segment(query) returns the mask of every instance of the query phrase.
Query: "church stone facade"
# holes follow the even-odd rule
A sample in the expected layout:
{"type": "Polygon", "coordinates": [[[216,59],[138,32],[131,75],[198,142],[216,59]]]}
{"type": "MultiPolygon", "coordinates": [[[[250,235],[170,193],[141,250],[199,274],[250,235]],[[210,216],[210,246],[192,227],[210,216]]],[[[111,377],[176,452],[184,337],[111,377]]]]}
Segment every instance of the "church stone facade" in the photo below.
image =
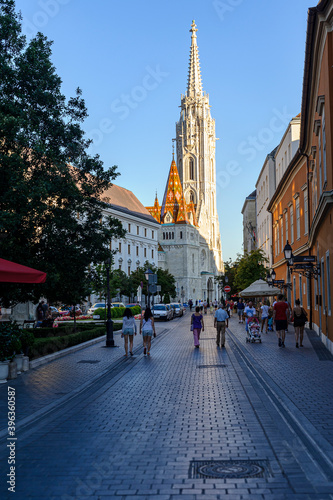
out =
{"type": "Polygon", "coordinates": [[[177,299],[184,300],[208,299],[213,300],[219,296],[214,277],[219,275],[223,270],[223,266],[218,217],[216,207],[215,134],[215,120],[211,117],[208,93],[203,93],[196,33],[197,29],[194,20],[191,29],[191,43],[188,82],[186,94],[181,96],[181,110],[179,120],[176,124],[176,144],[177,164],[173,157],[161,206],[156,195],[154,206],[147,208],[151,214],[161,225],[159,233],[159,248],[158,263],[160,267],[167,269],[175,276],[177,289],[177,299]]]}

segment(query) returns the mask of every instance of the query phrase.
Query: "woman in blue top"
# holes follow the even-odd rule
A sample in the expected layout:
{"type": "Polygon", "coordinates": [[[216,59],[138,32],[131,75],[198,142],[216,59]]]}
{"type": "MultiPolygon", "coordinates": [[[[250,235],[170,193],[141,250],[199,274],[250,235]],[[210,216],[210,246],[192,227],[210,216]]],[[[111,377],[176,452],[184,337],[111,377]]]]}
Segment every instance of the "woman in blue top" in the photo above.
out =
{"type": "Polygon", "coordinates": [[[128,340],[129,338],[130,348],[130,355],[133,356],[133,343],[134,333],[136,336],[137,330],[134,317],[130,308],[126,308],[123,314],[122,336],[124,339],[125,355],[127,358],[128,354],[128,340]]]}
{"type": "Polygon", "coordinates": [[[199,348],[200,343],[199,342],[201,330],[204,331],[204,325],[203,316],[200,312],[200,308],[198,305],[195,309],[195,313],[191,315],[191,325],[193,328],[194,344],[196,348],[199,348]]]}

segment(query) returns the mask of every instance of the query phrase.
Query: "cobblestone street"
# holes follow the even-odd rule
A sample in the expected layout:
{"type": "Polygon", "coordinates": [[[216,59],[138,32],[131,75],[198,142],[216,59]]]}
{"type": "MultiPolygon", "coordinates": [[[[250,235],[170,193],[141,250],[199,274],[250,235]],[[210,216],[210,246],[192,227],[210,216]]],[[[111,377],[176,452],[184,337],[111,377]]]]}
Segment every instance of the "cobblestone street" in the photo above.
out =
{"type": "MultiPolygon", "coordinates": [[[[150,358],[143,356],[140,336],[136,336],[134,357],[123,358],[123,349],[103,349],[104,341],[27,372],[8,384],[16,390],[17,409],[16,474],[16,491],[14,495],[7,490],[8,456],[6,422],[7,385],[1,386],[1,498],[30,499],[152,499],[175,500],[179,498],[190,500],[231,499],[333,499],[333,369],[332,356],[318,344],[312,332],[306,332],[303,349],[296,349],[292,328],[287,335],[285,350],[278,347],[275,333],[263,334],[262,343],[249,344],[245,342],[244,326],[234,317],[230,319],[225,350],[216,346],[212,315],[205,316],[205,330],[202,335],[200,349],[194,349],[192,334],[189,330],[190,315],[184,316],[169,323],[158,323],[157,337],[153,342],[150,358]]],[[[116,344],[123,345],[117,333],[116,344]]]]}

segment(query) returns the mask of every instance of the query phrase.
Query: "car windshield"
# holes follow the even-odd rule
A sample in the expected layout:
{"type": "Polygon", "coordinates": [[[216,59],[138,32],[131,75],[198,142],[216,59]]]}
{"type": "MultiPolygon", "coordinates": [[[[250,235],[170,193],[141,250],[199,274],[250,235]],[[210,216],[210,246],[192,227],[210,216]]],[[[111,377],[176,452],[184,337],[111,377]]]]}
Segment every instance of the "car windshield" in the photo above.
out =
{"type": "Polygon", "coordinates": [[[98,303],[93,306],[95,308],[100,308],[105,307],[105,304],[103,303],[98,303]]]}
{"type": "Polygon", "coordinates": [[[154,310],[166,310],[166,306],[164,305],[154,305],[154,310]]]}
{"type": "Polygon", "coordinates": [[[170,304],[172,308],[179,308],[179,304],[170,304]]]}

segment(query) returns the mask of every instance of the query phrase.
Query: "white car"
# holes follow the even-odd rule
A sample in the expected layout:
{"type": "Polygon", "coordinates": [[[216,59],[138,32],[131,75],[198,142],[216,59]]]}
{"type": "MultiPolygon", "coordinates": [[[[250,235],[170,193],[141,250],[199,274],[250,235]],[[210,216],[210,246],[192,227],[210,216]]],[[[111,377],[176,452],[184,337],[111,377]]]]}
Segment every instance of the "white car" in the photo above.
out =
{"type": "Polygon", "coordinates": [[[152,314],[153,312],[154,319],[160,319],[169,320],[173,319],[173,311],[170,306],[169,304],[155,304],[152,309],[152,314]]]}
{"type": "Polygon", "coordinates": [[[89,315],[93,315],[97,309],[101,308],[105,309],[106,308],[106,304],[104,303],[94,303],[93,306],[88,309],[87,314],[89,315]]]}

